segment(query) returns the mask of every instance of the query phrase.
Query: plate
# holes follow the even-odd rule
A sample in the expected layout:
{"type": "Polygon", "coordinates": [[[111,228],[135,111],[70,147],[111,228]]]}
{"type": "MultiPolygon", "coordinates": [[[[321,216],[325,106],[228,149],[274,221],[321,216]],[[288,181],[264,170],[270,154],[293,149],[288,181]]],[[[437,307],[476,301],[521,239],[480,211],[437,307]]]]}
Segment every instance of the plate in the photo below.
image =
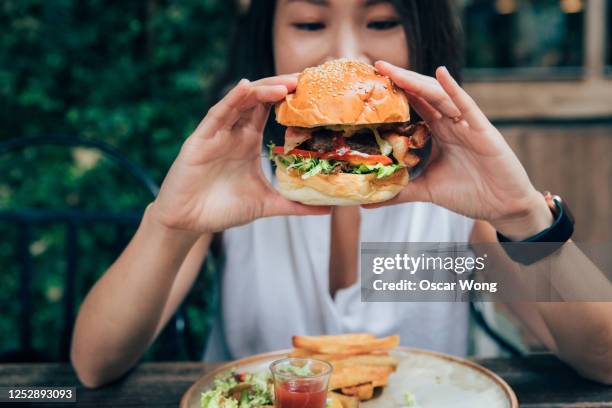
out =
{"type": "MultiPolygon", "coordinates": [[[[399,359],[399,364],[395,373],[390,376],[388,385],[383,390],[382,394],[369,401],[360,403],[360,408],[403,408],[404,392],[411,392],[417,404],[410,406],[416,408],[440,407],[467,408],[518,408],[518,402],[515,393],[505,381],[489,370],[471,361],[457,357],[435,352],[409,348],[399,348],[390,352],[399,359]]],[[[215,377],[228,371],[235,370],[241,372],[261,372],[267,370],[271,362],[286,357],[288,350],[257,355],[226,364],[205,375],[192,385],[184,395],[181,401],[180,408],[200,408],[200,394],[211,387],[215,377]]]]}

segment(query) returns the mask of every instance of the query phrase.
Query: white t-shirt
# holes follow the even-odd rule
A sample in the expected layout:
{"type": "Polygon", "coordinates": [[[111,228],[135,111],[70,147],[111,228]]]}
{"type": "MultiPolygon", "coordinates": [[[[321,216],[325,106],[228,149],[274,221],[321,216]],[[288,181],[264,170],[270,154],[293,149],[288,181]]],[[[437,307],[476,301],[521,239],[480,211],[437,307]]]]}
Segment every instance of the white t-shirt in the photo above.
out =
{"type": "MultiPolygon", "coordinates": [[[[393,302],[385,303],[361,302],[360,282],[337,292],[333,299],[329,293],[328,274],[330,251],[330,215],[300,217],[296,216],[259,219],[250,224],[226,230],[223,235],[223,248],[226,260],[221,279],[221,302],[220,309],[204,354],[205,361],[221,361],[235,359],[267,351],[290,348],[292,335],[317,335],[350,332],[370,332],[379,336],[400,334],[402,345],[422,348],[460,355],[467,354],[469,310],[468,303],[438,302],[393,302]]],[[[474,221],[429,203],[408,203],[371,210],[361,209],[360,241],[367,242],[468,242],[474,221]]],[[[271,168],[264,163],[264,173],[271,178],[271,168]]]]}

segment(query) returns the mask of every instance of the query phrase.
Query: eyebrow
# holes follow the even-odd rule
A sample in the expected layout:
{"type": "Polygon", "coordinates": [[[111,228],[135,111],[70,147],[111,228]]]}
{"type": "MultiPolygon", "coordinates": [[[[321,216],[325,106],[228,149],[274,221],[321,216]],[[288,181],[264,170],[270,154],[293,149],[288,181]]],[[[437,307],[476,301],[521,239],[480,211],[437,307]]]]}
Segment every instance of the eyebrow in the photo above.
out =
{"type": "Polygon", "coordinates": [[[386,3],[390,3],[390,0],[366,0],[365,3],[365,7],[368,7],[373,6],[379,4],[386,3]]]}
{"type": "Polygon", "coordinates": [[[319,6],[323,6],[328,7],[330,4],[328,0],[286,0],[287,4],[293,3],[297,3],[302,2],[311,4],[319,6]]]}
{"type": "MultiPolygon", "coordinates": [[[[286,0],[287,3],[297,3],[302,2],[312,4],[314,5],[327,7],[331,5],[330,4],[328,0],[286,0]]],[[[376,5],[390,2],[390,0],[367,0],[363,3],[365,7],[370,7],[376,5]]]]}

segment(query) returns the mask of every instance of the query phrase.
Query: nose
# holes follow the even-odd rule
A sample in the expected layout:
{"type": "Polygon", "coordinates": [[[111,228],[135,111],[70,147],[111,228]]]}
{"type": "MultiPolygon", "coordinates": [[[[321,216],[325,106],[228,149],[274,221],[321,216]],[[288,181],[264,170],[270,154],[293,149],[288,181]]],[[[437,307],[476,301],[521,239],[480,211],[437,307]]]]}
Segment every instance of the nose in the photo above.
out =
{"type": "Polygon", "coordinates": [[[365,63],[372,64],[374,62],[367,54],[361,45],[360,39],[354,28],[349,25],[344,26],[339,28],[337,32],[333,37],[329,55],[327,56],[326,61],[343,58],[360,61],[365,63]]]}

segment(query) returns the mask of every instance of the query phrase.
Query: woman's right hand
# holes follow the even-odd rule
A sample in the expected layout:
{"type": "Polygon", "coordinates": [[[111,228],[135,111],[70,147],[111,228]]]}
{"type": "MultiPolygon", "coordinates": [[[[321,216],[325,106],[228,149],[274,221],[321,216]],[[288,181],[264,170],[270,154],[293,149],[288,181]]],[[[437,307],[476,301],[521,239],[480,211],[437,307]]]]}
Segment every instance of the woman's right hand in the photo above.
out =
{"type": "Polygon", "coordinates": [[[193,133],[188,138],[183,145],[178,156],[171,167],[152,206],[152,216],[165,227],[203,233],[217,232],[233,226],[245,224],[261,217],[280,215],[315,215],[329,212],[329,207],[307,206],[285,199],[268,183],[262,171],[262,148],[263,132],[272,104],[281,100],[296,88],[297,78],[294,74],[263,79],[253,82],[243,79],[218,103],[212,107],[193,133]]]}

